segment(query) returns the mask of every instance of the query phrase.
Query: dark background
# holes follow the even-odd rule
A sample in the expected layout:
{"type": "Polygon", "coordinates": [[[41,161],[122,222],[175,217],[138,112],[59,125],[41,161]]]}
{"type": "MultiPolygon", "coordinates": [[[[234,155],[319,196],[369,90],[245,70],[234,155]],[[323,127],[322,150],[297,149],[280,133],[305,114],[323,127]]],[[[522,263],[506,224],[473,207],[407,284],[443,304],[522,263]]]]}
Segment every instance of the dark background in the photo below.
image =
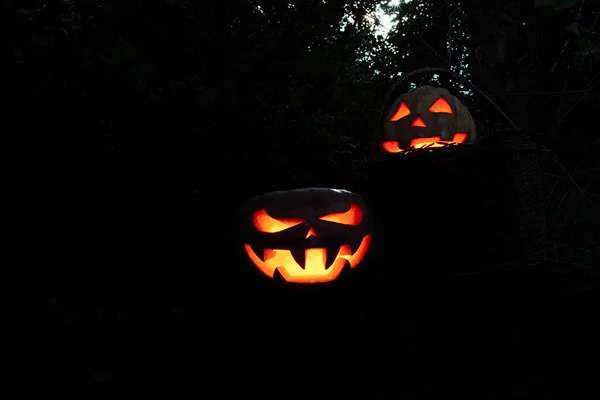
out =
{"type": "MultiPolygon", "coordinates": [[[[53,392],[112,397],[130,390],[139,395],[165,390],[171,397],[245,395],[289,397],[301,393],[371,398],[442,398],[468,394],[483,398],[598,398],[598,265],[600,146],[596,115],[600,102],[599,1],[415,1],[401,6],[379,5],[401,22],[385,37],[373,31],[376,1],[222,1],[209,3],[176,1],[88,1],[3,1],[2,74],[7,129],[23,144],[24,154],[13,170],[19,180],[24,246],[20,260],[38,292],[31,336],[39,347],[30,382],[53,392]],[[232,254],[231,213],[248,198],[267,191],[309,186],[329,186],[354,189],[363,164],[378,153],[378,117],[394,76],[427,66],[443,67],[462,73],[489,94],[517,124],[534,134],[540,149],[545,195],[547,235],[536,267],[460,278],[433,276],[407,282],[389,279],[349,286],[334,297],[311,293],[305,297],[242,277],[244,268],[232,254]]],[[[475,96],[462,96],[482,129],[495,130],[504,122],[475,96]]],[[[374,261],[382,268],[419,268],[419,258],[397,257],[388,251],[374,261]]],[[[411,171],[399,171],[397,185],[411,171]]]]}

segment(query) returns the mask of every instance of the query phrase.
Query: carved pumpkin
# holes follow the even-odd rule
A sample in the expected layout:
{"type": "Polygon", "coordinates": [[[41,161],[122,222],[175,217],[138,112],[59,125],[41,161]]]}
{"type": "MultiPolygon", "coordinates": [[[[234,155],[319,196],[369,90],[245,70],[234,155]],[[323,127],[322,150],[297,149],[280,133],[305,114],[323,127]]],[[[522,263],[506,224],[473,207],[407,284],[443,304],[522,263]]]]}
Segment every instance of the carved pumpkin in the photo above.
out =
{"type": "Polygon", "coordinates": [[[319,283],[332,281],[338,278],[343,270],[349,270],[358,266],[369,250],[372,233],[372,218],[370,210],[361,197],[349,191],[326,188],[308,188],[274,192],[253,198],[243,205],[238,215],[245,253],[250,260],[262,273],[271,278],[283,278],[286,282],[307,283],[319,283]]]}
{"type": "Polygon", "coordinates": [[[383,124],[382,141],[382,147],[386,153],[397,153],[412,147],[417,148],[423,148],[442,147],[448,144],[458,144],[473,141],[476,136],[475,123],[465,105],[446,89],[429,86],[421,86],[406,93],[395,100],[385,112],[383,124]]]}

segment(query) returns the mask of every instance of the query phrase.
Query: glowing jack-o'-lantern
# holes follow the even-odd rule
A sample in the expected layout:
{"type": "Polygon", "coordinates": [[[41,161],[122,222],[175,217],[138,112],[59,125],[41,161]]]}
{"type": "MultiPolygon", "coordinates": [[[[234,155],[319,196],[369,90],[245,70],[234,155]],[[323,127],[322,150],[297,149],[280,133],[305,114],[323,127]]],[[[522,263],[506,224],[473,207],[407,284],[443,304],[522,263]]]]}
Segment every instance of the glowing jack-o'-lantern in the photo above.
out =
{"type": "Polygon", "coordinates": [[[245,253],[252,263],[265,275],[271,278],[283,278],[286,282],[307,283],[319,283],[332,281],[338,278],[343,271],[348,271],[359,265],[369,250],[372,236],[372,218],[370,210],[361,197],[348,191],[328,188],[308,188],[286,191],[272,192],[249,200],[240,210],[238,215],[245,253]]]}
{"type": "Polygon", "coordinates": [[[473,141],[476,136],[475,122],[464,104],[446,89],[429,86],[422,86],[411,90],[396,99],[385,112],[383,125],[382,140],[382,148],[388,153],[397,153],[410,148],[424,148],[441,147],[451,144],[458,144],[473,141]]]}

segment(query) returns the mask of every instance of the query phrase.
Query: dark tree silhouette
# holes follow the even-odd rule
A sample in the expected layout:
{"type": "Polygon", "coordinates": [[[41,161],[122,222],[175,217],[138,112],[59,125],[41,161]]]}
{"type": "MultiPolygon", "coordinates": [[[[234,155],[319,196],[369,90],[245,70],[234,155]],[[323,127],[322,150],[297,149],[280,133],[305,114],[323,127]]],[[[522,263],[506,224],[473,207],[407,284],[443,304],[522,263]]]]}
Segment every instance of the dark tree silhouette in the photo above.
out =
{"type": "MultiPolygon", "coordinates": [[[[369,398],[444,398],[453,392],[485,398],[584,398],[598,391],[598,367],[580,360],[597,358],[599,236],[600,140],[595,120],[600,101],[600,47],[597,1],[415,1],[404,3],[371,0],[339,1],[144,1],[124,0],[46,1],[3,1],[2,79],[6,138],[18,137],[24,151],[16,167],[23,220],[22,265],[42,287],[44,317],[33,322],[40,361],[30,384],[79,395],[113,396],[130,388],[140,392],[167,390],[170,396],[235,392],[287,399],[292,393],[369,398]],[[247,275],[234,252],[231,213],[249,197],[269,191],[311,186],[330,186],[360,191],[375,182],[364,172],[379,152],[379,123],[386,95],[397,78],[422,67],[443,67],[473,81],[533,139],[543,172],[547,236],[535,255],[537,265],[460,277],[428,276],[403,281],[389,272],[420,267],[426,255],[413,255],[401,239],[376,254],[373,271],[385,271],[328,294],[276,289],[247,275]],[[395,24],[382,26],[385,12],[395,24]]],[[[450,77],[426,75],[410,84],[442,84],[462,98],[484,134],[512,130],[488,102],[450,77]]],[[[400,168],[387,183],[403,200],[415,195],[401,183],[418,172],[400,168]]],[[[401,225],[386,239],[412,235],[401,225]]],[[[380,215],[398,217],[392,206],[374,211],[380,215]]]]}

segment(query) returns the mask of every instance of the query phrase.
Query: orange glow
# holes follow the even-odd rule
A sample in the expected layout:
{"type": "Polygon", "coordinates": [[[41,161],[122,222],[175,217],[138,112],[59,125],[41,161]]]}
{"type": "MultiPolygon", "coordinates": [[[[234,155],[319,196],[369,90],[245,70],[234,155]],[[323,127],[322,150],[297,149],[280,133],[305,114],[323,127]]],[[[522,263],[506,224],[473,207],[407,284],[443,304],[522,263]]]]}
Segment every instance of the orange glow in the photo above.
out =
{"type": "Polygon", "coordinates": [[[453,114],[453,110],[449,104],[444,98],[441,97],[435,101],[429,109],[430,112],[435,113],[444,113],[453,114]]]}
{"type": "Polygon", "coordinates": [[[308,238],[311,236],[315,236],[316,237],[318,236],[313,227],[311,226],[305,238],[307,239],[308,238]]]}
{"type": "Polygon", "coordinates": [[[464,143],[468,137],[468,134],[466,133],[455,133],[453,136],[452,144],[453,143],[458,143],[456,144],[464,143]]]}
{"type": "Polygon", "coordinates": [[[357,226],[361,222],[363,217],[363,213],[360,207],[356,204],[352,204],[349,210],[345,212],[335,213],[320,217],[321,220],[333,222],[345,225],[357,226]]]}
{"type": "MultiPolygon", "coordinates": [[[[442,141],[440,136],[424,138],[416,138],[411,140],[409,147],[413,147],[417,149],[426,147],[429,148],[434,148],[443,147],[449,144],[460,144],[465,142],[469,135],[465,133],[454,133],[452,141],[442,141]]],[[[397,153],[403,151],[399,146],[398,142],[392,141],[387,141],[382,143],[382,147],[389,153],[397,153]]]]}
{"type": "Polygon", "coordinates": [[[306,220],[300,219],[277,219],[270,217],[264,209],[254,212],[253,219],[253,223],[256,229],[261,232],[268,233],[276,233],[300,224],[306,220]]]}
{"type": "Polygon", "coordinates": [[[389,153],[397,153],[402,151],[403,150],[399,148],[399,143],[396,141],[386,141],[382,143],[382,146],[385,151],[389,153]]]}
{"type": "Polygon", "coordinates": [[[411,111],[407,105],[404,101],[402,101],[398,109],[394,115],[390,118],[390,122],[398,121],[399,120],[409,115],[411,111]]]}
{"type": "Polygon", "coordinates": [[[339,250],[336,258],[328,269],[326,263],[327,249],[323,248],[313,248],[305,250],[305,263],[304,268],[297,263],[289,250],[271,249],[265,249],[263,256],[264,262],[260,259],[248,244],[243,245],[251,261],[268,277],[272,279],[277,268],[286,281],[300,283],[319,283],[333,281],[338,277],[344,266],[347,260],[351,268],[356,267],[362,260],[367,253],[371,240],[371,234],[365,236],[356,252],[352,254],[349,245],[342,245],[339,250]]]}
{"type": "Polygon", "coordinates": [[[412,122],[411,127],[426,127],[426,125],[421,116],[419,116],[412,122]]]}
{"type": "Polygon", "coordinates": [[[437,137],[420,138],[416,138],[411,140],[409,147],[420,148],[426,147],[436,143],[441,142],[441,137],[439,136],[435,136],[437,137]]]}

